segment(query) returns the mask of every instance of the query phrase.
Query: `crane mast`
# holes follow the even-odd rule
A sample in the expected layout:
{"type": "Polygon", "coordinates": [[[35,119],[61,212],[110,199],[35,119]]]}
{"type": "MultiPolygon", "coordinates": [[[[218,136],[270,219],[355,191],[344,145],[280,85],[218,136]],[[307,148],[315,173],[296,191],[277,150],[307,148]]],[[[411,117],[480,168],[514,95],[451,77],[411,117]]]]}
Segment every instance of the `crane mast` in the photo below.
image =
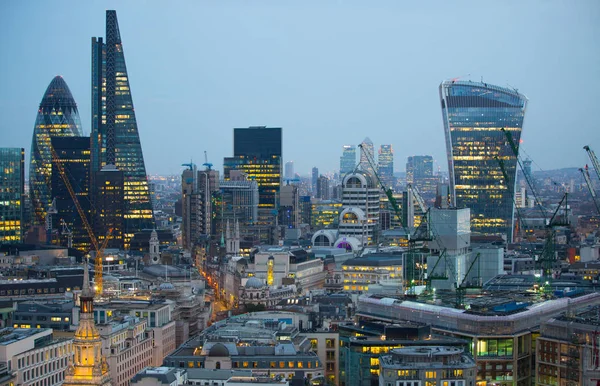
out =
{"type": "Polygon", "coordinates": [[[589,157],[595,170],[599,180],[600,180],[600,163],[594,152],[590,147],[586,145],[584,148],[588,154],[589,157]]]}
{"type": "Polygon", "coordinates": [[[600,215],[600,206],[598,203],[597,199],[597,195],[595,191],[590,177],[589,172],[587,165],[586,165],[585,169],[581,168],[579,170],[582,174],[590,192],[592,199],[593,202],[599,215],[600,215]]]}

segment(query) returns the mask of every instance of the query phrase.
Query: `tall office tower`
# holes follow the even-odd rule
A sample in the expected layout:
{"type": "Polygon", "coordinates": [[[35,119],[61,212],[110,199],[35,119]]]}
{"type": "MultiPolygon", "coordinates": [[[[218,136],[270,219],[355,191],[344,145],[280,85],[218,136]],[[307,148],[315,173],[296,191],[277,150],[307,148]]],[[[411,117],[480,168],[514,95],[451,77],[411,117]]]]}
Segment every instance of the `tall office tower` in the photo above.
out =
{"type": "Polygon", "coordinates": [[[199,230],[202,235],[208,235],[212,234],[213,208],[212,203],[213,195],[219,191],[219,173],[217,170],[208,169],[198,172],[198,191],[200,195],[201,214],[199,218],[200,222],[200,228],[199,230]]]}
{"type": "Polygon", "coordinates": [[[100,38],[92,38],[92,109],[91,164],[93,183],[95,185],[95,173],[103,169],[104,165],[112,165],[123,173],[124,181],[123,187],[125,203],[123,214],[125,220],[123,232],[124,247],[128,249],[129,241],[139,230],[154,228],[154,218],[148,182],[132,98],[121,38],[115,10],[106,10],[106,43],[100,38]]]}
{"type": "Polygon", "coordinates": [[[107,248],[124,249],[124,240],[123,235],[125,224],[124,210],[125,206],[124,177],[124,173],[116,168],[114,165],[106,165],[99,171],[95,173],[95,178],[94,185],[92,189],[92,202],[94,206],[95,215],[93,217],[92,226],[99,241],[102,242],[110,231],[109,240],[107,244],[107,248]]]}
{"type": "MultiPolygon", "coordinates": [[[[55,150],[71,186],[81,207],[86,215],[87,222],[91,225],[91,212],[89,192],[90,156],[90,137],[56,137],[51,140],[52,145],[55,150]]],[[[91,250],[91,242],[87,231],[70,194],[55,164],[53,162],[51,183],[53,200],[54,198],[57,212],[56,219],[61,219],[61,223],[54,221],[53,227],[61,233],[60,244],[64,246],[69,246],[85,252],[91,250]]]]}
{"type": "Polygon", "coordinates": [[[303,196],[299,197],[300,216],[300,220],[301,224],[311,224],[311,197],[307,195],[303,196]]]}
{"type": "Polygon", "coordinates": [[[201,209],[200,194],[198,190],[198,185],[197,180],[198,176],[197,169],[195,164],[189,164],[189,169],[184,170],[182,174],[182,244],[185,249],[190,250],[201,234],[199,230],[200,226],[199,221],[199,217],[201,214],[201,209]]]}
{"type": "Polygon", "coordinates": [[[356,164],[356,147],[353,145],[343,145],[343,152],[340,158],[340,178],[342,178],[348,173],[354,171],[356,164]]]}
{"type": "Polygon", "coordinates": [[[393,188],[395,185],[394,180],[394,154],[393,150],[392,145],[381,145],[379,150],[378,159],[378,164],[377,166],[379,175],[381,179],[385,184],[387,188],[393,188]]]}
{"type": "Polygon", "coordinates": [[[300,222],[300,215],[299,192],[297,185],[286,185],[281,187],[281,196],[279,212],[279,225],[289,229],[298,229],[300,222]]]}
{"type": "Polygon", "coordinates": [[[22,242],[23,238],[24,210],[25,197],[24,156],[24,148],[0,148],[0,244],[17,244],[22,242]]]}
{"type": "Polygon", "coordinates": [[[316,191],[315,197],[319,199],[325,200],[329,200],[330,199],[329,188],[329,179],[325,176],[322,175],[318,177],[316,191]]]}
{"type": "Polygon", "coordinates": [[[439,181],[438,176],[433,176],[433,157],[428,155],[422,156],[410,156],[407,161],[406,168],[406,175],[407,183],[417,187],[422,196],[427,199],[434,199],[439,181]]]}
{"type": "Polygon", "coordinates": [[[90,288],[88,266],[86,261],[84,272],[82,291],[80,295],[80,302],[79,325],[74,335],[73,346],[75,354],[70,360],[65,373],[64,386],[79,386],[83,385],[92,386],[111,386],[111,379],[109,369],[106,359],[102,353],[102,341],[94,320],[94,311],[93,307],[94,291],[90,288]]]}
{"type": "Polygon", "coordinates": [[[374,165],[376,161],[375,159],[375,155],[373,142],[367,137],[361,144],[360,159],[360,166],[361,170],[365,171],[374,177],[375,175],[374,170],[368,160],[366,153],[368,153],[374,165]]]}
{"type": "Polygon", "coordinates": [[[354,237],[361,241],[362,245],[366,245],[373,241],[373,237],[379,221],[380,201],[380,191],[374,176],[363,170],[360,170],[355,172],[347,174],[344,178],[343,182],[342,205],[343,210],[340,214],[339,223],[339,231],[340,235],[354,237]]]}
{"type": "Polygon", "coordinates": [[[225,157],[224,162],[224,179],[229,180],[231,170],[240,170],[247,174],[248,178],[257,182],[259,189],[259,201],[260,221],[269,222],[274,209],[278,207],[279,192],[281,186],[282,166],[281,162],[282,152],[282,128],[268,128],[264,126],[241,128],[234,128],[234,157],[225,157]]]}
{"type": "Polygon", "coordinates": [[[483,83],[460,81],[444,81],[439,88],[448,156],[451,197],[451,203],[457,207],[471,209],[471,231],[486,234],[506,234],[509,241],[512,241],[514,215],[512,198],[514,193],[517,161],[504,133],[503,129],[511,133],[516,146],[519,146],[527,101],[526,97],[514,90],[483,83]],[[503,161],[509,181],[505,181],[497,158],[503,161]]]}
{"type": "Polygon", "coordinates": [[[289,161],[285,163],[285,171],[284,173],[285,179],[293,179],[295,178],[294,167],[294,163],[293,161],[289,161]]]}
{"type": "Polygon", "coordinates": [[[81,124],[76,103],[64,79],[60,76],[56,76],[50,83],[45,92],[39,107],[34,129],[31,150],[29,177],[30,194],[33,208],[33,225],[45,225],[47,211],[52,203],[51,180],[52,166],[51,137],[69,137],[82,135],[81,124]]]}
{"type": "Polygon", "coordinates": [[[313,167],[312,170],[312,176],[311,183],[312,195],[315,196],[316,196],[317,192],[317,184],[319,176],[319,172],[317,167],[313,167]]]}

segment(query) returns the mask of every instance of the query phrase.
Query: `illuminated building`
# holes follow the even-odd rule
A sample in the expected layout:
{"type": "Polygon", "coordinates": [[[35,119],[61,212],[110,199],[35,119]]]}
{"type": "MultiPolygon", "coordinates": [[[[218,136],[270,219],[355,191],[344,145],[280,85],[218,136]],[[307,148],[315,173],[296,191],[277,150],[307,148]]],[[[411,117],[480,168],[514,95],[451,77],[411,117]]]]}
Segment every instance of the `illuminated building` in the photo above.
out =
{"type": "Polygon", "coordinates": [[[124,173],[118,170],[112,165],[107,165],[100,171],[95,173],[95,182],[92,188],[92,201],[94,204],[95,215],[93,217],[93,227],[99,241],[104,239],[110,230],[110,240],[108,241],[107,248],[123,249],[124,213],[125,204],[124,191],[124,173]]]}
{"type": "Polygon", "coordinates": [[[80,306],[79,321],[79,325],[75,333],[75,337],[73,342],[74,356],[68,365],[65,378],[63,385],[68,386],[93,385],[100,385],[111,386],[111,380],[108,365],[106,358],[102,353],[102,342],[98,330],[95,326],[93,305],[94,291],[90,288],[88,266],[87,261],[84,266],[83,283],[82,291],[79,297],[80,306]]]}
{"type": "Polygon", "coordinates": [[[366,152],[368,153],[372,162],[374,163],[376,162],[373,142],[368,137],[361,143],[360,158],[360,169],[374,176],[374,171],[375,172],[373,168],[369,162],[367,157],[366,152]]]}
{"type": "Polygon", "coordinates": [[[457,347],[437,346],[415,346],[409,347],[392,349],[389,354],[380,357],[380,385],[393,384],[399,386],[404,386],[417,384],[422,385],[461,386],[474,385],[477,371],[476,365],[472,357],[465,353],[463,349],[457,347]]]}
{"type": "Polygon", "coordinates": [[[379,176],[384,183],[387,188],[392,188],[395,186],[394,169],[394,153],[392,145],[381,145],[379,150],[378,159],[378,163],[377,165],[379,176]]]}
{"type": "Polygon", "coordinates": [[[92,185],[96,184],[94,175],[108,165],[112,165],[123,174],[123,186],[124,206],[122,213],[124,220],[122,237],[124,246],[127,250],[131,238],[140,230],[154,228],[154,217],[147,177],[130,87],[129,80],[117,18],[116,11],[106,10],[106,43],[100,38],[92,38],[92,116],[91,153],[92,185]]]}
{"type": "Polygon", "coordinates": [[[422,156],[409,156],[406,165],[406,176],[407,184],[410,184],[417,188],[423,197],[427,199],[431,199],[435,197],[436,192],[439,179],[438,177],[433,175],[433,157],[428,155],[422,156]]]}
{"type": "Polygon", "coordinates": [[[259,195],[258,185],[256,181],[240,180],[221,180],[219,183],[221,198],[220,204],[214,211],[214,234],[219,235],[224,231],[223,227],[228,221],[232,223],[239,223],[241,237],[249,235],[249,229],[251,225],[258,221],[259,195]]]}
{"type": "Polygon", "coordinates": [[[342,155],[340,158],[340,177],[343,178],[347,173],[351,172],[355,169],[356,165],[356,147],[353,145],[344,145],[342,155]]]}
{"type": "Polygon", "coordinates": [[[439,87],[446,141],[451,192],[451,204],[456,207],[466,207],[471,209],[471,227],[473,232],[487,234],[505,234],[512,241],[513,219],[513,196],[515,187],[517,159],[510,146],[503,129],[511,133],[513,140],[518,149],[527,102],[526,97],[514,90],[483,83],[463,81],[445,81],[439,87]],[[503,162],[509,181],[506,182],[498,160],[503,162]]]}
{"type": "Polygon", "coordinates": [[[20,148],[0,148],[0,244],[14,244],[21,243],[23,235],[25,193],[24,188],[24,149],[20,148]]]}
{"type": "Polygon", "coordinates": [[[370,285],[376,284],[390,280],[401,282],[403,278],[402,272],[403,268],[403,260],[402,253],[369,253],[363,257],[359,257],[345,261],[342,266],[343,289],[346,291],[368,291],[370,285]]]}
{"type": "Polygon", "coordinates": [[[31,157],[29,175],[29,182],[32,205],[34,225],[45,225],[46,215],[52,201],[51,182],[52,172],[51,137],[69,137],[82,135],[81,124],[76,103],[64,79],[60,76],[56,76],[50,83],[41,101],[35,123],[31,149],[31,157]]]}
{"type": "Polygon", "coordinates": [[[311,204],[311,226],[313,230],[316,230],[324,228],[332,228],[337,226],[339,219],[339,215],[342,210],[342,202],[338,201],[324,200],[317,200],[311,204]]]}
{"type": "Polygon", "coordinates": [[[379,201],[380,191],[373,177],[365,171],[356,171],[345,176],[342,183],[343,195],[342,199],[343,209],[340,214],[339,225],[339,231],[341,236],[347,236],[354,237],[360,241],[363,245],[367,245],[371,241],[378,223],[379,217],[379,201]]]}
{"type": "MultiPolygon", "coordinates": [[[[52,138],[51,142],[80,205],[87,217],[87,221],[91,224],[89,188],[90,160],[90,137],[58,137],[52,138]]],[[[61,231],[61,245],[68,246],[69,237],[66,233],[71,233],[72,247],[88,253],[91,248],[91,243],[88,233],[76,208],[73,200],[55,164],[53,164],[51,181],[52,195],[55,200],[57,213],[55,219],[61,219],[68,226],[68,231],[56,220],[53,225],[61,231]]]]}

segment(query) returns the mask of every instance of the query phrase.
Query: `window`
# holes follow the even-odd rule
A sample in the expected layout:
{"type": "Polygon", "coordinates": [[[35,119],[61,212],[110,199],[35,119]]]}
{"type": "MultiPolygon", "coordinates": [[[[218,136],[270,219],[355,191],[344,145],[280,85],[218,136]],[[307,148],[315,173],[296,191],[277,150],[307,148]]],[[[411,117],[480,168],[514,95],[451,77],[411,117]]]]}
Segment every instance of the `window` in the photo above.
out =
{"type": "Polygon", "coordinates": [[[433,379],[437,378],[437,375],[435,371],[426,371],[425,376],[428,379],[433,379]]]}

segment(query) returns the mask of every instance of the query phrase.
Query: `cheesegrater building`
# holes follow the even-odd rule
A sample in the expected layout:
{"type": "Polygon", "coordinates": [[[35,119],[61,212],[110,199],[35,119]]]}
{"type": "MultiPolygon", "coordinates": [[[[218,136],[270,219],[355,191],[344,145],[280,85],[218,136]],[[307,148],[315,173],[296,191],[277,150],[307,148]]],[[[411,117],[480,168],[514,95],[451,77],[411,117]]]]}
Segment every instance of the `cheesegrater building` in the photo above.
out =
{"type": "Polygon", "coordinates": [[[51,183],[52,179],[52,166],[51,139],[57,137],[70,137],[82,135],[81,122],[79,117],[77,105],[64,79],[60,76],[56,76],[50,83],[45,92],[39,107],[33,133],[29,174],[29,182],[34,224],[39,225],[45,224],[47,212],[52,201],[51,183]]]}
{"type": "Polygon", "coordinates": [[[527,102],[527,98],[515,90],[482,83],[466,81],[444,81],[439,88],[446,141],[451,192],[451,201],[454,206],[461,208],[466,207],[471,209],[471,230],[483,234],[506,234],[508,242],[512,241],[513,225],[513,199],[515,186],[517,159],[511,148],[503,129],[510,132],[518,149],[527,102]],[[499,161],[503,161],[509,181],[505,180],[499,161]]]}
{"type": "Polygon", "coordinates": [[[92,123],[91,148],[92,190],[98,189],[94,181],[96,173],[101,171],[106,165],[123,173],[124,218],[123,241],[124,247],[128,249],[129,241],[135,233],[144,229],[154,228],[154,218],[149,188],[130,87],[116,11],[106,10],[106,42],[101,38],[92,38],[92,123]]]}

